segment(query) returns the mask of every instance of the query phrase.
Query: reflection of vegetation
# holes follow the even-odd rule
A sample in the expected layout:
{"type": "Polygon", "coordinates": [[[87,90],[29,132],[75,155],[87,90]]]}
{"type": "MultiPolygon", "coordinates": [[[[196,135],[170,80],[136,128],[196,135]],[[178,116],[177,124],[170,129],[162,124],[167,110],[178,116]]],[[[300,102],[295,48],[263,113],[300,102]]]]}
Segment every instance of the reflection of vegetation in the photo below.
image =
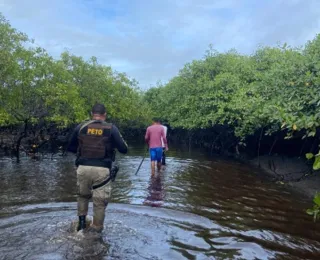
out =
{"type": "Polygon", "coordinates": [[[307,214],[312,215],[314,219],[314,221],[318,220],[320,215],[319,212],[320,214],[320,193],[318,192],[317,192],[313,200],[314,204],[313,208],[307,210],[307,214]]]}

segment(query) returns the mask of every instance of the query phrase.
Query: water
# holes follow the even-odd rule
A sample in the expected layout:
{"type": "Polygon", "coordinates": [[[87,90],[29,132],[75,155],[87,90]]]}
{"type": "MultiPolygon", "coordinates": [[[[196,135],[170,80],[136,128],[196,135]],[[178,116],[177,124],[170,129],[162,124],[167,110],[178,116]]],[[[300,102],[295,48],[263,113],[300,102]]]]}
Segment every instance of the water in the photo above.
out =
{"type": "Polygon", "coordinates": [[[150,176],[150,160],[146,159],[137,175],[134,174],[144,154],[144,150],[132,148],[129,155],[117,157],[120,168],[117,179],[114,183],[111,202],[108,207],[102,238],[90,237],[75,233],[70,228],[72,221],[76,220],[76,178],[73,156],[48,158],[36,162],[24,157],[19,164],[4,158],[0,160],[0,259],[320,259],[320,240],[319,223],[313,223],[312,218],[304,212],[312,205],[310,201],[292,192],[282,185],[271,183],[262,178],[258,170],[238,162],[217,158],[209,159],[198,153],[190,154],[174,150],[169,153],[166,167],[155,177],[150,176]]]}

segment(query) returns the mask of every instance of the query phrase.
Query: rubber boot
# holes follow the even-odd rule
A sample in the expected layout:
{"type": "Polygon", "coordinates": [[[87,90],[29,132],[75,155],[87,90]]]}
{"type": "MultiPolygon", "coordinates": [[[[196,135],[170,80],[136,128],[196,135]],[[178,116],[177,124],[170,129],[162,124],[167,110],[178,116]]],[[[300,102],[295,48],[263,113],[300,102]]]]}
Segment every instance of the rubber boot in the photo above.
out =
{"type": "Polygon", "coordinates": [[[85,215],[83,216],[79,216],[79,221],[77,229],[77,231],[79,231],[86,228],[86,217],[85,215]]]}

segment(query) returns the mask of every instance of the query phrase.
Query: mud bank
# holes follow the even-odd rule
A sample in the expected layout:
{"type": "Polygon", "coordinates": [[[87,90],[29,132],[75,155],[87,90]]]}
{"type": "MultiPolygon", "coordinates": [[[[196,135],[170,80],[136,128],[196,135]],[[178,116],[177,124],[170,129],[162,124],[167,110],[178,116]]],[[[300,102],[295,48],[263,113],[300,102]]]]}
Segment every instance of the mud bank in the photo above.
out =
{"type": "Polygon", "coordinates": [[[295,191],[300,193],[312,199],[317,191],[320,191],[320,171],[312,171],[312,165],[306,163],[306,162],[303,158],[283,156],[273,155],[265,155],[248,161],[250,164],[260,168],[260,169],[269,176],[267,178],[273,181],[276,181],[281,184],[289,187],[295,191]]]}

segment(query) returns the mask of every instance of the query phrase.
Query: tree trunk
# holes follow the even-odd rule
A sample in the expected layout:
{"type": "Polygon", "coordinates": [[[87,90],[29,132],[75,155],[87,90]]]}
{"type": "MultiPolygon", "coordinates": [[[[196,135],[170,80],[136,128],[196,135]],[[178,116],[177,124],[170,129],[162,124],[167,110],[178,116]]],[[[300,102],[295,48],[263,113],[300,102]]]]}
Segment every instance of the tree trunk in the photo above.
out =
{"type": "Polygon", "coordinates": [[[17,162],[21,161],[20,160],[20,147],[22,139],[26,137],[27,136],[27,132],[28,120],[25,120],[24,123],[24,129],[22,133],[20,133],[20,135],[16,143],[16,147],[15,149],[17,162]]]}
{"type": "Polygon", "coordinates": [[[261,167],[260,162],[260,148],[262,136],[264,128],[262,128],[261,130],[258,146],[258,163],[259,169],[261,167]]]}
{"type": "Polygon", "coordinates": [[[240,154],[238,145],[238,143],[235,147],[236,154],[239,156],[240,154]]]}
{"type": "Polygon", "coordinates": [[[276,136],[273,143],[269,152],[269,157],[271,155],[274,147],[278,139],[278,136],[276,136]]]}
{"type": "Polygon", "coordinates": [[[193,133],[191,129],[188,134],[188,145],[189,153],[191,151],[192,143],[192,139],[193,133]]]}

